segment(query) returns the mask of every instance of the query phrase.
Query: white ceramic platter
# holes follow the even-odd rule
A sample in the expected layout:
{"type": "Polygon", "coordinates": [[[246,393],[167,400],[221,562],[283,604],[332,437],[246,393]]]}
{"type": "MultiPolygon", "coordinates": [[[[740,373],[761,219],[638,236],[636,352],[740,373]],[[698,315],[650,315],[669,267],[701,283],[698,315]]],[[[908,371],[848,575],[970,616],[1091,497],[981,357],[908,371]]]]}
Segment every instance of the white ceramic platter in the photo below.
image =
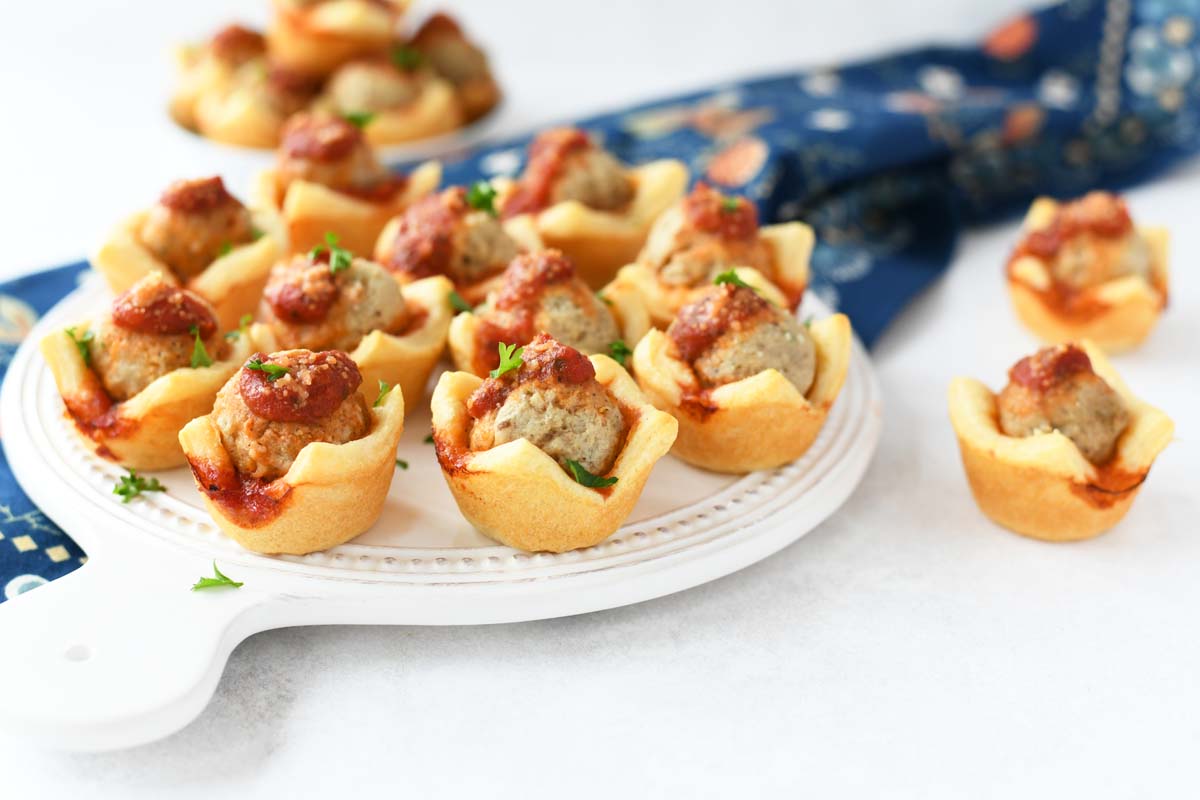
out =
{"type": "MultiPolygon", "coordinates": [[[[800,461],[774,471],[733,478],[700,471],[669,456],[659,463],[629,521],[614,536],[597,546],[562,554],[527,554],[498,545],[474,531],[460,516],[439,471],[433,449],[423,441],[429,430],[428,402],[413,403],[398,454],[411,468],[397,471],[383,515],[374,528],[344,546],[303,557],[269,557],[247,552],[221,534],[205,513],[186,468],[158,474],[168,489],[124,504],[111,491],[122,470],[88,453],[71,428],[36,343],[47,331],[63,327],[108,302],[108,294],[94,275],[39,323],[12,362],[0,399],[5,449],[17,478],[30,497],[87,551],[88,563],[69,575],[1,605],[0,723],[59,747],[103,750],[149,741],[179,729],[199,713],[212,695],[228,655],[242,639],[263,629],[310,624],[480,624],[547,618],[604,609],[665,595],[723,576],[769,555],[802,536],[835,511],[856,486],[874,453],[881,427],[880,392],[867,356],[857,342],[844,389],[815,445],[800,461]],[[244,588],[191,593],[195,579],[211,573],[213,560],[244,588]]],[[[822,316],[828,311],[811,296],[800,314],[822,316]]]]}

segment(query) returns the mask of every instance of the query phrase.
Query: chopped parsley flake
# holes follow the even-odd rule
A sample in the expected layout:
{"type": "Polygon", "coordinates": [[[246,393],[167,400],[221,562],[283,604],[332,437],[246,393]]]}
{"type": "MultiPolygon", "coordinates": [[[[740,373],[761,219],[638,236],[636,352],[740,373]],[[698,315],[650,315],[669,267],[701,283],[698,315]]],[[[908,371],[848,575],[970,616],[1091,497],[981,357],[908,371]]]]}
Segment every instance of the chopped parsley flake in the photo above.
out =
{"type": "Polygon", "coordinates": [[[403,470],[407,470],[409,467],[409,463],[405,460],[397,458],[395,461],[396,467],[403,470]]]}
{"type": "Polygon", "coordinates": [[[449,300],[452,307],[456,312],[468,312],[472,310],[472,306],[455,290],[452,290],[449,296],[449,300]]]}
{"type": "Polygon", "coordinates": [[[721,211],[725,213],[734,213],[738,211],[741,205],[739,197],[724,197],[721,202],[721,211]]]}
{"type": "Polygon", "coordinates": [[[623,340],[617,340],[610,343],[609,348],[610,353],[613,359],[617,361],[621,366],[626,367],[627,359],[632,353],[632,351],[623,340]]]}
{"type": "Polygon", "coordinates": [[[508,345],[503,343],[499,343],[498,348],[500,359],[500,365],[489,373],[491,378],[497,378],[509,372],[518,370],[522,364],[523,347],[519,347],[514,344],[508,345]]]}
{"type": "Polygon", "coordinates": [[[212,366],[213,362],[206,349],[200,336],[198,325],[192,325],[189,329],[194,338],[194,345],[190,363],[192,368],[200,368],[212,366]]]}
{"type": "Polygon", "coordinates": [[[81,334],[76,334],[76,327],[69,327],[64,330],[75,345],[85,365],[91,367],[91,359],[90,344],[94,339],[94,332],[90,330],[85,331],[81,334]]]}
{"type": "Polygon", "coordinates": [[[379,392],[373,404],[373,407],[379,407],[384,401],[393,388],[386,382],[381,379],[378,382],[379,388],[379,392]]]}
{"type": "Polygon", "coordinates": [[[403,45],[393,48],[390,55],[391,61],[396,68],[406,71],[414,70],[421,66],[424,60],[422,55],[419,51],[412,47],[403,45]]]}
{"type": "Polygon", "coordinates": [[[363,129],[375,118],[376,114],[372,112],[362,111],[356,112],[348,112],[342,115],[345,120],[357,128],[363,129]]]}
{"type": "Polygon", "coordinates": [[[756,289],[741,278],[733,268],[717,275],[714,280],[714,285],[724,285],[728,284],[736,287],[747,288],[757,292],[756,289]]]}
{"type": "Polygon", "coordinates": [[[240,588],[245,583],[232,580],[221,572],[214,561],[213,564],[214,577],[201,577],[191,588],[192,591],[202,590],[221,587],[240,588]]]}
{"type": "Polygon", "coordinates": [[[483,211],[494,217],[498,216],[495,201],[497,193],[494,187],[487,181],[477,181],[469,187],[466,198],[468,204],[472,209],[483,211]]]}
{"type": "Polygon", "coordinates": [[[254,371],[263,372],[266,376],[268,382],[274,382],[281,378],[285,375],[290,374],[288,368],[274,364],[266,363],[257,358],[253,358],[247,363],[245,368],[254,371]]]}
{"type": "Polygon", "coordinates": [[[309,251],[309,259],[315,261],[328,250],[330,256],[329,263],[330,272],[334,274],[349,268],[353,259],[352,253],[348,250],[338,246],[339,236],[331,232],[326,232],[324,236],[326,244],[316,246],[309,251]]]}
{"type": "Polygon", "coordinates": [[[165,493],[166,489],[155,477],[147,478],[137,474],[136,470],[131,469],[127,475],[120,477],[113,489],[113,494],[121,496],[123,503],[127,503],[144,492],[153,491],[165,493]]]}
{"type": "Polygon", "coordinates": [[[573,478],[581,485],[590,488],[604,488],[612,486],[618,482],[618,477],[603,477],[592,474],[576,461],[567,459],[567,464],[573,478]]]}
{"type": "Polygon", "coordinates": [[[248,313],[240,316],[238,328],[230,331],[225,334],[226,339],[232,341],[236,340],[246,333],[253,320],[253,315],[248,313]]]}

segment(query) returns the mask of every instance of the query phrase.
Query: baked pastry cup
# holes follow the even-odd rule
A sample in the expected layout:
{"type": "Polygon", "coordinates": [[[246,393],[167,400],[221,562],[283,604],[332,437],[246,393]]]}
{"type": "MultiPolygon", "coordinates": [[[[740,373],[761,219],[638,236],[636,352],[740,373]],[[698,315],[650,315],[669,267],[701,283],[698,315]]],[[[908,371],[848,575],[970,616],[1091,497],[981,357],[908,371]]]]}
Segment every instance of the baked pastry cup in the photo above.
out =
{"type": "Polygon", "coordinates": [[[996,523],[1022,535],[1046,541],[1074,541],[1092,538],[1112,528],[1124,517],[1138,493],[1155,459],[1173,437],[1174,423],[1163,412],[1139,400],[1129,390],[1096,344],[1082,341],[1093,370],[1122,398],[1130,415],[1129,425],[1118,440],[1114,457],[1102,467],[1089,462],[1070,439],[1058,431],[1010,438],[999,429],[995,394],[980,381],[960,376],[951,381],[948,393],[949,415],[959,443],[963,464],[974,498],[984,514],[996,523]]]}
{"type": "MultiPolygon", "coordinates": [[[[1054,283],[1046,264],[1032,255],[1019,256],[1008,265],[1007,277],[1009,292],[1017,316],[1028,329],[1043,341],[1050,343],[1087,339],[1109,352],[1122,352],[1136,348],[1150,335],[1166,305],[1169,285],[1168,262],[1169,233],[1164,227],[1140,227],[1136,229],[1151,248],[1150,280],[1138,275],[1123,276],[1080,291],[1072,304],[1074,310],[1068,311],[1055,301],[1054,283]]],[[[1025,216],[1025,231],[1035,231],[1047,227],[1055,218],[1060,203],[1048,198],[1038,198],[1025,216]]]]}
{"type": "MultiPolygon", "coordinates": [[[[371,426],[366,436],[341,444],[314,442],[304,446],[285,475],[267,483],[253,479],[242,479],[243,492],[210,490],[237,473],[210,413],[193,419],[177,435],[209,514],[221,530],[248,550],[269,554],[307,554],[343,544],[371,527],[380,516],[395,470],[395,454],[403,429],[405,403],[401,393],[392,390],[378,407],[370,408],[371,426]]],[[[364,383],[359,391],[372,393],[368,405],[374,400],[375,386],[364,383]]]]}
{"type": "MultiPolygon", "coordinates": [[[[655,219],[682,196],[689,179],[688,169],[682,161],[663,159],[628,169],[628,174],[634,185],[634,195],[624,210],[617,212],[596,210],[574,200],[557,203],[531,216],[536,230],[545,247],[562,250],[573,262],[580,277],[594,288],[599,288],[610,281],[620,267],[635,260],[655,219]]],[[[501,208],[517,186],[512,180],[494,179],[493,183],[499,194],[498,204],[501,208]]]]}
{"type": "Polygon", "coordinates": [[[398,20],[409,4],[404,0],[388,0],[382,3],[369,0],[332,0],[308,6],[283,0],[273,0],[273,22],[266,33],[272,60],[290,70],[323,77],[353,58],[386,50],[395,34],[398,20]]]}
{"type": "MultiPolygon", "coordinates": [[[[434,276],[401,286],[401,292],[415,322],[402,334],[392,334],[376,330],[366,335],[349,355],[358,367],[363,379],[364,392],[377,390],[380,381],[400,389],[410,407],[416,406],[423,397],[430,377],[444,351],[453,313],[450,297],[454,289],[452,282],[444,276],[434,276]]],[[[268,325],[257,323],[251,327],[250,336],[257,350],[273,352],[281,348],[268,325]]]]}
{"type": "Polygon", "coordinates": [[[647,403],[626,371],[605,355],[590,356],[598,382],[609,390],[623,410],[628,426],[625,443],[609,474],[619,480],[608,489],[587,488],[571,478],[553,458],[523,438],[482,451],[471,451],[469,441],[473,421],[467,409],[467,399],[483,382],[481,378],[465,372],[444,372],[434,391],[432,402],[433,429],[438,458],[448,485],[463,515],[480,531],[499,542],[521,550],[560,552],[593,545],[613,534],[629,516],[655,463],[669,450],[676,434],[676,420],[647,403]]]}
{"type": "MultiPolygon", "coordinates": [[[[611,286],[601,294],[602,298],[620,330],[623,342],[630,346],[640,340],[650,328],[650,317],[641,296],[629,286],[611,286]]],[[[479,339],[478,334],[482,321],[472,310],[456,314],[450,324],[448,338],[450,354],[456,369],[465,372],[477,374],[476,365],[480,363],[477,354],[479,339]]],[[[486,373],[478,377],[485,377],[486,373]]]]}
{"type": "Polygon", "coordinates": [[[117,226],[96,252],[91,261],[114,293],[124,292],[139,280],[155,272],[160,272],[167,282],[182,286],[204,297],[215,309],[219,327],[223,331],[237,328],[242,317],[256,309],[273,264],[282,253],[275,235],[269,232],[277,227],[268,219],[256,219],[260,229],[269,231],[252,242],[233,247],[229,252],[216,258],[206,269],[186,282],[181,282],[171,268],[160,260],[141,241],[138,234],[149,212],[142,211],[133,215],[117,226]]]}
{"type": "Polygon", "coordinates": [[[737,474],[778,467],[802,456],[816,439],[845,381],[852,347],[852,330],[847,316],[839,314],[811,323],[808,329],[815,346],[816,360],[813,384],[804,395],[776,369],[767,369],[754,376],[703,391],[691,366],[680,358],[674,345],[664,332],[653,328],[638,344],[632,356],[633,368],[643,392],[653,405],[671,414],[679,423],[679,432],[672,453],[690,464],[712,471],[737,474]]]}
{"type": "MultiPolygon", "coordinates": [[[[112,402],[96,374],[85,361],[76,342],[66,330],[58,330],[41,339],[40,349],[51,371],[69,417],[85,443],[92,451],[129,469],[142,470],[170,469],[186,463],[178,439],[179,432],[190,420],[211,410],[216,393],[250,354],[250,344],[243,335],[231,342],[226,357],[207,367],[177,369],[159,377],[135,395],[121,402],[112,402]],[[104,424],[95,424],[98,416],[102,418],[104,424]]],[[[73,327],[77,337],[86,334],[92,326],[85,320],[73,327]]]]}
{"type": "Polygon", "coordinates": [[[453,85],[441,78],[431,77],[413,102],[406,105],[378,112],[363,129],[367,139],[372,145],[381,146],[400,144],[450,133],[462,127],[464,123],[463,112],[453,85]]]}
{"type": "Polygon", "coordinates": [[[272,169],[264,170],[257,176],[252,193],[252,201],[257,211],[278,220],[277,227],[284,233],[287,253],[306,252],[324,243],[325,233],[332,232],[339,236],[339,245],[355,253],[370,253],[387,222],[414,201],[434,191],[440,182],[442,170],[440,162],[430,161],[422,164],[412,171],[405,186],[390,199],[378,202],[353,196],[312,181],[293,180],[282,194],[279,189],[278,171],[272,169]]]}

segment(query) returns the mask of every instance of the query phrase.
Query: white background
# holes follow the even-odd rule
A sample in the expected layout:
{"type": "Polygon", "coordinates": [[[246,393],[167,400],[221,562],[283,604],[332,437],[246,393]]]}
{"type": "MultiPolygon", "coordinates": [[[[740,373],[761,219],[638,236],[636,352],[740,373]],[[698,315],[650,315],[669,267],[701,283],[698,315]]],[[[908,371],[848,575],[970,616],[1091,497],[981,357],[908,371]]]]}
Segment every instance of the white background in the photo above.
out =
{"type": "MultiPolygon", "coordinates": [[[[215,698],[197,722],[165,741],[124,753],[69,756],[32,750],[16,739],[0,742],[0,797],[259,797],[398,793],[404,797],[777,796],[803,788],[812,797],[1185,797],[1200,792],[1200,539],[1197,534],[1200,302],[1193,266],[1200,258],[1193,219],[1200,165],[1193,164],[1129,195],[1137,218],[1170,226],[1175,237],[1173,302],[1160,330],[1143,350],[1116,362],[1136,391],[1176,417],[1177,433],[1127,520],[1105,538],[1059,547],[1018,538],[985,522],[969,498],[945,412],[944,387],[954,374],[973,374],[998,386],[1008,365],[1035,345],[1011,317],[1000,269],[1015,232],[1009,225],[969,235],[947,277],[911,307],[875,351],[886,399],[885,432],[878,458],[856,495],[830,522],[774,558],[710,585],[635,607],[542,623],[470,628],[309,628],[258,634],[236,650],[215,698]]],[[[230,16],[261,21],[264,3],[58,0],[9,11],[0,66],[5,112],[0,131],[0,217],[5,235],[0,277],[80,257],[118,217],[148,201],[172,177],[223,169],[238,189],[247,163],[178,135],[163,119],[168,42],[208,31],[230,16]]],[[[765,69],[834,61],[934,38],[966,40],[1022,5],[1017,0],[829,3],[746,0],[707,6],[688,0],[577,2],[454,3],[489,46],[512,96],[500,124],[506,131],[765,69]]],[[[20,658],[20,642],[3,642],[0,658],[20,658]]]]}

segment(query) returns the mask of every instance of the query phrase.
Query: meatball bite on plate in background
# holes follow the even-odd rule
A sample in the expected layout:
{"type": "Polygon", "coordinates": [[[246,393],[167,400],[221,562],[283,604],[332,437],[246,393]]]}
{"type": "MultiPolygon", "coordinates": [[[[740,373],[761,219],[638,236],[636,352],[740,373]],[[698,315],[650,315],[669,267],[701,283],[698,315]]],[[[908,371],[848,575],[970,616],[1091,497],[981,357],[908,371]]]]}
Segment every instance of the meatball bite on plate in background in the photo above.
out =
{"type": "Polygon", "coordinates": [[[680,429],[673,452],[688,463],[718,472],[741,473],[780,466],[804,455],[819,433],[846,377],[852,341],[849,321],[840,314],[804,325],[731,272],[717,276],[721,282],[681,309],[666,332],[651,330],[634,349],[633,368],[642,389],[653,405],[670,413],[679,421],[680,429]]]}
{"type": "Polygon", "coordinates": [[[613,296],[599,296],[578,278],[569,259],[558,250],[518,255],[506,268],[497,287],[490,295],[486,303],[474,310],[457,315],[451,325],[450,348],[458,369],[484,376],[499,364],[499,346],[503,344],[527,344],[539,332],[545,332],[558,341],[587,355],[601,353],[613,356],[623,367],[630,349],[649,328],[648,318],[637,294],[616,292],[613,296]]]}
{"type": "Polygon", "coordinates": [[[466,122],[474,121],[491,111],[500,100],[500,90],[492,74],[487,57],[483,50],[467,39],[460,25],[449,15],[440,12],[432,15],[421,25],[410,44],[428,63],[436,73],[447,80],[454,86],[466,122]]]}

